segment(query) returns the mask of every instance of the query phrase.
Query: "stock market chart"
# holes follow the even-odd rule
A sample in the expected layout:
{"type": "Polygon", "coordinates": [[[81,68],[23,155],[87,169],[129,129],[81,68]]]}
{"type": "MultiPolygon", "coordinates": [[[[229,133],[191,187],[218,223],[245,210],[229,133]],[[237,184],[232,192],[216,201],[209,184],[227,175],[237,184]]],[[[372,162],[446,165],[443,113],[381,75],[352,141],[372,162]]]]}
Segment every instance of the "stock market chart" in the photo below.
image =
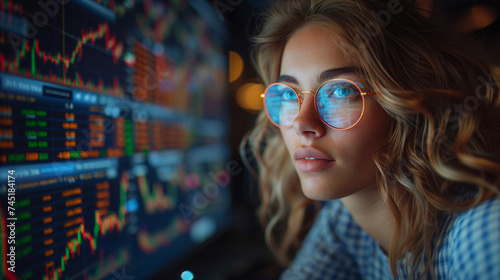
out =
{"type": "Polygon", "coordinates": [[[185,253],[221,231],[227,225],[230,202],[230,178],[240,169],[235,162],[231,162],[227,139],[228,116],[226,107],[227,89],[226,33],[209,1],[165,0],[56,0],[26,1],[0,0],[0,208],[2,241],[0,245],[0,279],[117,279],[125,274],[136,279],[146,279],[158,270],[174,262],[185,253]]]}

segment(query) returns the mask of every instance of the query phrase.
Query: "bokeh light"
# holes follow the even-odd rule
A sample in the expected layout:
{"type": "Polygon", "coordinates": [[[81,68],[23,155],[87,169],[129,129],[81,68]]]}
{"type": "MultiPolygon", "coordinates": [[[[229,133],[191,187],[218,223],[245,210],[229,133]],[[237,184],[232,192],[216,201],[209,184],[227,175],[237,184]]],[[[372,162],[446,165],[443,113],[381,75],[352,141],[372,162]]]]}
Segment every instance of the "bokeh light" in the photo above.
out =
{"type": "Polygon", "coordinates": [[[239,106],[244,109],[251,111],[257,111],[261,110],[263,106],[263,102],[261,96],[261,95],[265,90],[265,86],[259,83],[245,83],[237,89],[236,94],[236,101],[239,106]]]}
{"type": "Polygon", "coordinates": [[[471,10],[471,15],[473,24],[473,28],[477,29],[481,29],[486,27],[492,24],[498,17],[498,11],[488,6],[484,5],[475,5],[471,10]]]}
{"type": "Polygon", "coordinates": [[[462,32],[467,33],[472,32],[476,30],[482,29],[487,27],[493,23],[498,19],[498,15],[499,11],[489,6],[479,4],[472,7],[458,20],[458,24],[457,29],[462,32]]]}
{"type": "Polygon", "coordinates": [[[238,79],[241,75],[243,71],[244,65],[243,59],[242,59],[241,55],[236,52],[232,51],[229,51],[229,83],[233,82],[238,79]]]}
{"type": "Polygon", "coordinates": [[[200,180],[196,173],[191,173],[187,175],[186,174],[185,180],[185,184],[189,189],[193,189],[197,188],[200,184],[200,180]]]}
{"type": "Polygon", "coordinates": [[[193,280],[194,278],[194,274],[190,271],[185,271],[181,273],[181,279],[184,280],[193,280]]]}

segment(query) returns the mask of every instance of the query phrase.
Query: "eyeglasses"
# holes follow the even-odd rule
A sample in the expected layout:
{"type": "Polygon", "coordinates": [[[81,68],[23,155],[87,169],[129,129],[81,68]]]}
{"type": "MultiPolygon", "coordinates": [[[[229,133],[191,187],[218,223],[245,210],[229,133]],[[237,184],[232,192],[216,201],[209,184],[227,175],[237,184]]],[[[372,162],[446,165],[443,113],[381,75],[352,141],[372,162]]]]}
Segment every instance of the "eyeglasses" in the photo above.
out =
{"type": "Polygon", "coordinates": [[[315,108],[321,119],[328,127],[339,130],[346,130],[352,128],[360,121],[364,114],[365,108],[365,96],[376,94],[373,92],[363,92],[359,86],[353,81],[346,79],[332,79],[322,84],[315,93],[311,91],[303,91],[299,93],[289,86],[282,83],[274,83],[268,86],[264,93],[260,96],[264,99],[264,106],[268,117],[273,124],[280,128],[286,128],[291,127],[293,122],[300,112],[302,101],[301,95],[304,93],[312,93],[315,98],[315,108]]]}

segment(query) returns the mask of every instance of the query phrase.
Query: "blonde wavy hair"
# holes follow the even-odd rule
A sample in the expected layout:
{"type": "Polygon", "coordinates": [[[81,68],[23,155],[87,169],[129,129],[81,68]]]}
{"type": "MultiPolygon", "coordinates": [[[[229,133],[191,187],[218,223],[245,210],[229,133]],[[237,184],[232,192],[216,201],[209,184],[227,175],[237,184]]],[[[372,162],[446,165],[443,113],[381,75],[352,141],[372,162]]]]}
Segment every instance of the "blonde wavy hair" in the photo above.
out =
{"type": "MultiPolygon", "coordinates": [[[[451,35],[427,20],[413,3],[403,0],[398,12],[388,13],[385,1],[369,0],[288,0],[275,2],[264,17],[260,33],[254,38],[253,57],[255,66],[263,82],[269,84],[278,78],[284,46],[295,31],[307,25],[319,25],[337,34],[340,48],[361,72],[377,94],[375,98],[391,117],[391,129],[386,143],[373,158],[380,172],[377,177],[377,184],[384,194],[396,222],[395,234],[388,253],[393,276],[401,273],[396,267],[396,262],[404,257],[410,275],[416,275],[417,269],[422,263],[425,268],[420,278],[434,272],[432,260],[445,229],[446,219],[456,213],[471,208],[500,193],[500,105],[498,76],[471,51],[459,47],[457,36],[451,35]],[[463,195],[467,191],[473,191],[474,195],[468,197],[463,195]],[[408,261],[408,251],[412,256],[408,261]],[[376,15],[385,14],[384,18],[376,15]]],[[[305,197],[302,192],[299,180],[279,130],[268,121],[265,112],[261,112],[253,129],[244,138],[241,145],[242,153],[247,162],[256,161],[261,204],[258,210],[260,221],[265,228],[266,241],[283,265],[288,264],[300,245],[321,205],[305,197]]]]}

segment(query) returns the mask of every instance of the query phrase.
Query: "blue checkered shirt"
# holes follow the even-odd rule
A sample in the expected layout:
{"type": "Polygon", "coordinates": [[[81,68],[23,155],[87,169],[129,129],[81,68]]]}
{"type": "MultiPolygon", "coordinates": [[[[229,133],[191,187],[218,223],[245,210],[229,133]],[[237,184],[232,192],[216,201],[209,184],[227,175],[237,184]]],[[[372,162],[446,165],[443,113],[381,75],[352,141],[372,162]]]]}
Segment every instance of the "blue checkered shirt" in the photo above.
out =
{"type": "MultiPolygon", "coordinates": [[[[291,265],[281,275],[281,280],[291,280],[366,279],[393,279],[390,269],[388,258],[374,239],[358,226],[340,200],[333,200],[326,203],[318,216],[291,265]]],[[[484,202],[476,207],[458,214],[450,225],[443,239],[442,245],[438,248],[434,260],[436,279],[471,280],[475,279],[496,280],[500,279],[500,198],[496,197],[484,202]]],[[[403,260],[399,264],[403,272],[402,279],[408,279],[403,260]]]]}

